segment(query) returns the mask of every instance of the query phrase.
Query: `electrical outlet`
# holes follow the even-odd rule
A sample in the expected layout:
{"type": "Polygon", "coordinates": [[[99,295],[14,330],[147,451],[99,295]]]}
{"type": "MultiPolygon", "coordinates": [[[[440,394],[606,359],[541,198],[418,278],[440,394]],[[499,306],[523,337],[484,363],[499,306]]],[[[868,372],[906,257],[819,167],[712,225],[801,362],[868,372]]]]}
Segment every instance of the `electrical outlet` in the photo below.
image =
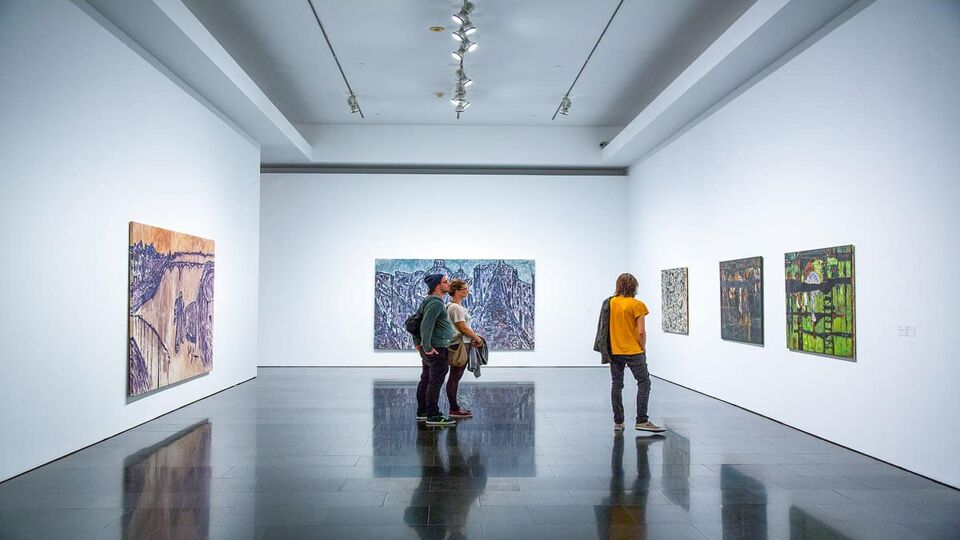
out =
{"type": "Polygon", "coordinates": [[[898,336],[903,337],[907,337],[916,338],[916,325],[898,325],[898,336]]]}

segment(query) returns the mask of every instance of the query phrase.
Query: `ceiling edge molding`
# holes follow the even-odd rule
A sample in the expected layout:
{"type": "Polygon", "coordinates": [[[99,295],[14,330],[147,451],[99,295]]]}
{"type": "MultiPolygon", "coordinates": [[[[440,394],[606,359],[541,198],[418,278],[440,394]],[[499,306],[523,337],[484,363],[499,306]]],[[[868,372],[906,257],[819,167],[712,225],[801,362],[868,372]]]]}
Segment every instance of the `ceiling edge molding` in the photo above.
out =
{"type": "Polygon", "coordinates": [[[624,167],[521,167],[499,166],[452,166],[430,165],[345,165],[339,164],[333,165],[263,164],[261,168],[261,174],[367,174],[400,175],[416,174],[421,175],[489,175],[512,176],[628,176],[628,169],[624,167]]]}
{"type": "Polygon", "coordinates": [[[201,96],[200,102],[223,118],[227,118],[263,147],[282,146],[308,160],[312,158],[313,148],[293,123],[289,121],[253,80],[180,0],[71,0],[129,46],[133,42],[137,47],[130,47],[175,83],[194,97],[201,96]],[[97,12],[103,20],[93,17],[91,11],[97,12]],[[104,20],[110,22],[110,28],[103,24],[104,20]]]}
{"type": "Polygon", "coordinates": [[[786,57],[791,58],[826,35],[838,25],[830,22],[848,20],[847,14],[858,12],[874,0],[824,0],[815,2],[807,0],[758,0],[670,84],[601,151],[601,162],[628,167],[644,159],[676,136],[704,119],[731,95],[737,95],[738,88],[757,83],[757,74],[767,75],[782,64],[777,60],[786,57]]]}

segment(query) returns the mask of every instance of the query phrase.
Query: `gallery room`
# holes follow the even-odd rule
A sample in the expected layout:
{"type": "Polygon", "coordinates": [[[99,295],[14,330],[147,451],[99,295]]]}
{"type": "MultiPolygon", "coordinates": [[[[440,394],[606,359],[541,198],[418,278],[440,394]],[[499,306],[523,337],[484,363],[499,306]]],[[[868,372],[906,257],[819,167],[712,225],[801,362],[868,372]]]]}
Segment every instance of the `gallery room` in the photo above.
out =
{"type": "Polygon", "coordinates": [[[3,247],[0,397],[0,538],[765,538],[960,539],[960,363],[955,360],[960,232],[960,3],[956,0],[275,0],[0,0],[0,232],[3,247]]]}

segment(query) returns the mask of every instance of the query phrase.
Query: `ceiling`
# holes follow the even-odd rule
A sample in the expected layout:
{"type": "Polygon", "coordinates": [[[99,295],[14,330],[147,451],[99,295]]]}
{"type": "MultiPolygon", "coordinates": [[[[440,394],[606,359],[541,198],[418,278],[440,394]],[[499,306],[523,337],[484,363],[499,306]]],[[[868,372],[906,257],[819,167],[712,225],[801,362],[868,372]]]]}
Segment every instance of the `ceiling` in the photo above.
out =
{"type": "Polygon", "coordinates": [[[570,86],[620,0],[476,0],[471,18],[479,30],[471,37],[480,45],[465,61],[466,72],[475,82],[467,91],[472,105],[458,120],[449,100],[454,89],[456,65],[450,55],[458,44],[449,34],[457,28],[449,16],[460,8],[458,0],[314,0],[314,5],[366,118],[350,113],[346,101],[348,92],[307,0],[184,0],[187,7],[293,124],[468,125],[525,126],[625,126],[755,2],[751,0],[625,0],[572,92],[571,114],[551,119],[565,91],[570,86]],[[429,30],[433,25],[446,28],[441,33],[429,30]]]}
{"type": "Polygon", "coordinates": [[[71,0],[136,53],[260,148],[262,165],[282,167],[452,167],[521,168],[559,171],[608,169],[619,174],[700,121],[845,22],[873,0],[623,0],[474,0],[477,50],[466,57],[465,68],[475,84],[467,90],[472,105],[458,120],[450,102],[457,66],[449,55],[456,47],[450,15],[459,9],[459,0],[312,0],[366,117],[349,113],[348,91],[307,0],[71,0]],[[551,117],[616,10],[615,16],[570,95],[573,102],[569,115],[551,117]]]}

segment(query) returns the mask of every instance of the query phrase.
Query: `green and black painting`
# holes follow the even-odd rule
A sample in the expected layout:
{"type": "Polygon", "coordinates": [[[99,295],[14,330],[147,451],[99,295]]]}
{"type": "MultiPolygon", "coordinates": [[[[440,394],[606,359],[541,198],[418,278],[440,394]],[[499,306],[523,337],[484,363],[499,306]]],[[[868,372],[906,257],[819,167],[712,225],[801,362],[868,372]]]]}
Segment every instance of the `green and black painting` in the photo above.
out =
{"type": "Polygon", "coordinates": [[[789,349],[849,359],[855,359],[854,245],[847,245],[785,254],[787,345],[789,349]]]}

